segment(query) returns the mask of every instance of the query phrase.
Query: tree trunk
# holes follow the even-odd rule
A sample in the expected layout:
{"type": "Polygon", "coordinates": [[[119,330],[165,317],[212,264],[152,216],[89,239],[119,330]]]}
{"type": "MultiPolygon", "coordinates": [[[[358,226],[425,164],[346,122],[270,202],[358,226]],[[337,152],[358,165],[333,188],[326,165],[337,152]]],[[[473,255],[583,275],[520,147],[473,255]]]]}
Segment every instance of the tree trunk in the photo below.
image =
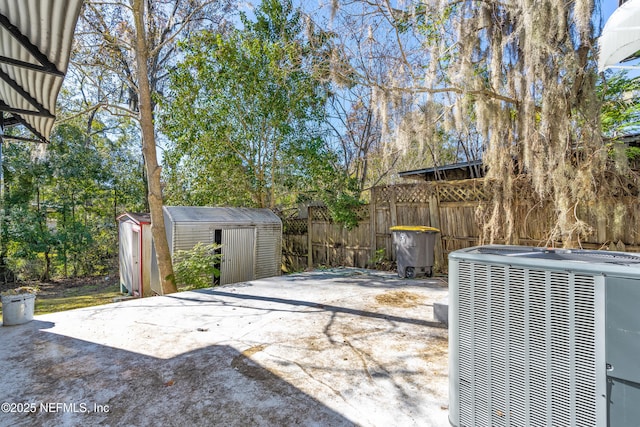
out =
{"type": "Polygon", "coordinates": [[[45,268],[40,278],[40,281],[45,283],[50,282],[51,278],[51,260],[50,253],[48,250],[44,252],[45,264],[45,268]]]}
{"type": "Polygon", "coordinates": [[[136,30],[136,56],[138,68],[138,86],[140,121],[143,142],[142,147],[147,171],[148,199],[151,217],[151,228],[155,247],[163,295],[177,291],[169,247],[165,230],[161,184],[161,169],[158,164],[156,149],[152,107],[151,93],[148,76],[148,49],[146,39],[144,16],[144,0],[132,0],[132,4],[136,30]]]}

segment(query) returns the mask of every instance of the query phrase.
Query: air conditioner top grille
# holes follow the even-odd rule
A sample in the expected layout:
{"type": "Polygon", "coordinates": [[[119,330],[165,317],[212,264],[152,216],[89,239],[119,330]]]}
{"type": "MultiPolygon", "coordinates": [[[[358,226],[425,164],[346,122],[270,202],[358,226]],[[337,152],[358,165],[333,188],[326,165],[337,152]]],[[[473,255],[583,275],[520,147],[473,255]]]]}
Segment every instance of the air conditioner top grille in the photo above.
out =
{"type": "Polygon", "coordinates": [[[561,261],[579,264],[604,264],[633,267],[637,268],[640,267],[640,256],[633,255],[628,253],[620,252],[596,250],[585,250],[563,249],[517,246],[489,245],[465,249],[457,252],[463,257],[467,255],[495,255],[504,258],[503,261],[510,258],[542,260],[555,261],[561,261]]]}

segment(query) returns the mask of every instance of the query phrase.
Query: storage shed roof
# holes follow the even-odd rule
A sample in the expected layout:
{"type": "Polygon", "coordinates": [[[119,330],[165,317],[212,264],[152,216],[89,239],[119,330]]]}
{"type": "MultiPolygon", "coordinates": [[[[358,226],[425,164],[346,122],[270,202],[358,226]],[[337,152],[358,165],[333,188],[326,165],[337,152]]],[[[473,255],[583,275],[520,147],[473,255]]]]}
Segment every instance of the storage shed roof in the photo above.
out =
{"type": "Polygon", "coordinates": [[[242,224],[266,224],[281,223],[280,218],[269,209],[239,208],[235,207],[202,207],[180,206],[164,206],[164,211],[173,222],[208,222],[242,224]]]}
{"type": "Polygon", "coordinates": [[[4,126],[22,124],[44,142],[48,139],[55,120],[55,110],[56,102],[68,65],[75,28],[83,0],[0,0],[0,116],[4,126]]]}
{"type": "Polygon", "coordinates": [[[151,220],[150,215],[149,213],[138,213],[126,212],[117,217],[118,222],[119,221],[124,221],[128,219],[130,219],[139,224],[143,223],[150,224],[151,220]]]}

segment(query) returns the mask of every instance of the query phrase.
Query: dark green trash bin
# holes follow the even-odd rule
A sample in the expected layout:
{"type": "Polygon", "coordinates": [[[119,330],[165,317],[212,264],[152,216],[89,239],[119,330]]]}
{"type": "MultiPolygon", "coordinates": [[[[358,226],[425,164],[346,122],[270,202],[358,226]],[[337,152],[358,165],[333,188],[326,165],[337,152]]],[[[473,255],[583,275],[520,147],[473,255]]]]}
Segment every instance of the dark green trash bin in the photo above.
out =
{"type": "Polygon", "coordinates": [[[434,251],[436,234],[441,231],[433,227],[421,226],[396,226],[389,228],[393,233],[393,240],[396,257],[398,276],[405,278],[411,278],[423,275],[431,277],[433,273],[434,257],[434,251]]]}

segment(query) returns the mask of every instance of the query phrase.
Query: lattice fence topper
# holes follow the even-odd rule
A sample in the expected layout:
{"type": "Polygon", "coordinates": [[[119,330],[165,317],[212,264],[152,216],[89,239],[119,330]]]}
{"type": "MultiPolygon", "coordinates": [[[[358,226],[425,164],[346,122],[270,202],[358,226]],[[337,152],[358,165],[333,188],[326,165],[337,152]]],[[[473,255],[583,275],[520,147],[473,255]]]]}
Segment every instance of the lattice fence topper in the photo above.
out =
{"type": "Polygon", "coordinates": [[[480,178],[481,179],[464,180],[448,182],[438,183],[437,188],[439,200],[441,202],[455,202],[478,201],[485,201],[489,199],[484,183],[484,179],[480,178]]]}
{"type": "Polygon", "coordinates": [[[396,203],[428,203],[430,196],[434,195],[435,187],[433,184],[407,184],[395,186],[396,196],[396,203]]]}
{"type": "Polygon", "coordinates": [[[310,210],[311,218],[313,221],[317,221],[330,222],[331,220],[331,216],[329,211],[327,207],[325,206],[313,206],[310,210]]]}
{"type": "MultiPolygon", "coordinates": [[[[311,219],[314,221],[329,222],[333,222],[329,208],[325,206],[314,206],[311,210],[311,219]]],[[[354,209],[357,219],[360,221],[368,219],[370,215],[369,209],[369,205],[359,205],[354,209]]]]}
{"type": "Polygon", "coordinates": [[[283,227],[283,234],[300,235],[306,234],[308,231],[308,223],[307,219],[291,218],[282,219],[283,227]]]}
{"type": "Polygon", "coordinates": [[[375,187],[372,191],[372,198],[376,204],[388,203],[392,199],[397,203],[428,203],[431,196],[437,195],[441,202],[456,202],[479,201],[485,201],[489,199],[484,179],[475,179],[440,182],[427,182],[411,184],[401,184],[390,186],[385,186],[375,187]]]}
{"type": "Polygon", "coordinates": [[[355,212],[357,217],[360,221],[364,220],[369,219],[370,215],[370,209],[368,204],[366,204],[358,206],[355,212]]]}
{"type": "Polygon", "coordinates": [[[392,188],[388,186],[381,186],[379,187],[375,187],[371,190],[373,194],[372,198],[375,204],[388,203],[391,198],[392,192],[392,188]]]}
{"type": "Polygon", "coordinates": [[[272,211],[277,215],[284,221],[286,219],[297,219],[299,216],[299,208],[295,207],[291,208],[272,208],[272,211]]]}

